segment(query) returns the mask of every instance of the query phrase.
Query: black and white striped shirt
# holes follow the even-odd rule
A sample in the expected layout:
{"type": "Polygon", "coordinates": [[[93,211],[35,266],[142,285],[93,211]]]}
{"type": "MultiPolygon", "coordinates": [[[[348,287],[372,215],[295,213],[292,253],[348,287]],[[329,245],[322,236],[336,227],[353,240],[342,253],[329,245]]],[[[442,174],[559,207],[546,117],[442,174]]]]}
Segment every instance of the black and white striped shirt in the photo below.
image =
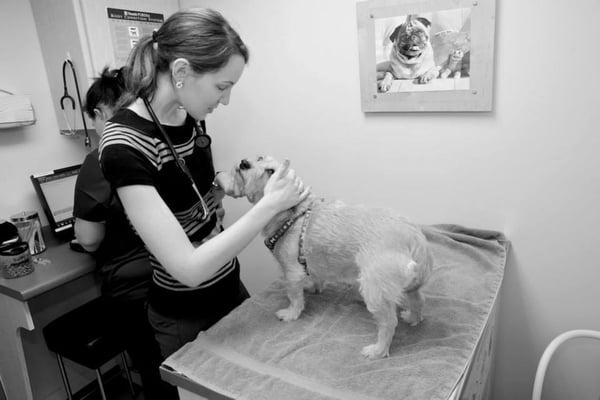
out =
{"type": "MultiPolygon", "coordinates": [[[[183,126],[171,126],[163,125],[177,152],[184,160],[191,173],[198,188],[208,206],[210,217],[201,222],[202,206],[187,177],[178,167],[169,148],[161,138],[160,132],[152,121],[145,120],[130,110],[125,109],[118,112],[107,122],[100,145],[100,158],[104,175],[114,189],[130,185],[150,185],[155,187],[186,233],[192,243],[197,245],[217,234],[222,228],[215,212],[221,203],[216,199],[212,184],[214,177],[214,170],[210,148],[202,149],[195,144],[197,135],[194,129],[195,120],[189,117],[183,126]]],[[[189,287],[176,280],[151,254],[150,261],[153,268],[153,284],[170,291],[185,292],[200,290],[213,286],[235,271],[239,276],[239,266],[235,258],[223,266],[208,279],[196,287],[189,287]]]]}

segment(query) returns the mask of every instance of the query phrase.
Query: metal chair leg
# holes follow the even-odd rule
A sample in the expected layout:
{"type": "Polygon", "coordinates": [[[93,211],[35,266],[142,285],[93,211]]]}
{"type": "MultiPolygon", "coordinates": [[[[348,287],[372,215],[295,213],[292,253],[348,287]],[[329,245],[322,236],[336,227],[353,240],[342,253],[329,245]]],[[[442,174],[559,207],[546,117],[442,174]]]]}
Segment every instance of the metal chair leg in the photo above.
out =
{"type": "Polygon", "coordinates": [[[121,355],[122,361],[129,387],[132,397],[136,397],[136,393],[133,384],[129,368],[127,362],[126,357],[124,352],[122,352],[121,355]]]}
{"type": "Polygon", "coordinates": [[[95,370],[96,372],[97,379],[100,389],[102,400],[107,400],[101,374],[100,368],[99,368],[95,370]]]}
{"type": "Polygon", "coordinates": [[[56,354],[57,359],[59,366],[59,368],[65,389],[66,393],[67,391],[68,400],[72,400],[73,398],[72,392],[66,373],[62,357],[58,354],[56,354]]]}

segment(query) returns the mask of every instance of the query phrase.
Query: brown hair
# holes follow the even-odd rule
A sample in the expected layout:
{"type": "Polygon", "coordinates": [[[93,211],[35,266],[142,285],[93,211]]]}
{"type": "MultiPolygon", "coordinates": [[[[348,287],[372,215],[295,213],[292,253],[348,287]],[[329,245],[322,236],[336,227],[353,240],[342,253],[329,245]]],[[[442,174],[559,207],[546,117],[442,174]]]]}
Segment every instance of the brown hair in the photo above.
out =
{"type": "Polygon", "coordinates": [[[158,73],[164,72],[169,70],[170,63],[178,58],[184,58],[188,60],[194,72],[199,73],[211,72],[222,68],[234,54],[241,55],[247,64],[249,57],[248,49],[238,34],[219,12],[209,9],[195,9],[176,12],[167,19],[160,28],[151,35],[143,37],[133,49],[128,60],[127,88],[132,97],[129,102],[139,97],[152,98],[156,89],[158,73]]]}
{"type": "Polygon", "coordinates": [[[125,68],[109,70],[106,66],[99,77],[95,79],[86,94],[84,110],[93,121],[96,117],[94,110],[100,103],[114,109],[118,106],[121,97],[126,90],[123,75],[126,73],[125,68]]]}

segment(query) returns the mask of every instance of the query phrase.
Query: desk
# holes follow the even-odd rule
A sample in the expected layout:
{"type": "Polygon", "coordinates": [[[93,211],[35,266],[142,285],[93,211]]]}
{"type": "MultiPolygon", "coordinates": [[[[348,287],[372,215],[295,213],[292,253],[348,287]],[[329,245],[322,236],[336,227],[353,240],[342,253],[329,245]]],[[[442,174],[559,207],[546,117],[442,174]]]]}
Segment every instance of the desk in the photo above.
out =
{"type": "MultiPolygon", "coordinates": [[[[98,296],[100,292],[98,283],[94,275],[95,263],[91,255],[73,252],[66,243],[58,242],[47,229],[44,236],[47,241],[47,251],[33,257],[45,263],[36,262],[34,272],[26,276],[14,279],[0,279],[0,358],[2,362],[0,366],[0,377],[8,399],[30,400],[37,399],[47,399],[54,392],[58,397],[58,392],[62,387],[57,365],[53,355],[47,350],[41,334],[41,328],[53,319],[98,296]]],[[[64,392],[59,395],[64,398],[64,392]]]]}

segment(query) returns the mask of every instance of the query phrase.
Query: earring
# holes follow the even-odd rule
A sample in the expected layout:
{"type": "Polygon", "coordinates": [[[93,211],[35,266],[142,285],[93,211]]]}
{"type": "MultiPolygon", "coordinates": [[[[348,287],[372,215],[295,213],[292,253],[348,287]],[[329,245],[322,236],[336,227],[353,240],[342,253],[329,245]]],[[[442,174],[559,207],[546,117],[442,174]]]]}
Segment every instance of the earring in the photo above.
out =
{"type": "Polygon", "coordinates": [[[181,81],[177,81],[175,85],[177,87],[175,88],[181,89],[183,86],[183,82],[181,81]]]}

